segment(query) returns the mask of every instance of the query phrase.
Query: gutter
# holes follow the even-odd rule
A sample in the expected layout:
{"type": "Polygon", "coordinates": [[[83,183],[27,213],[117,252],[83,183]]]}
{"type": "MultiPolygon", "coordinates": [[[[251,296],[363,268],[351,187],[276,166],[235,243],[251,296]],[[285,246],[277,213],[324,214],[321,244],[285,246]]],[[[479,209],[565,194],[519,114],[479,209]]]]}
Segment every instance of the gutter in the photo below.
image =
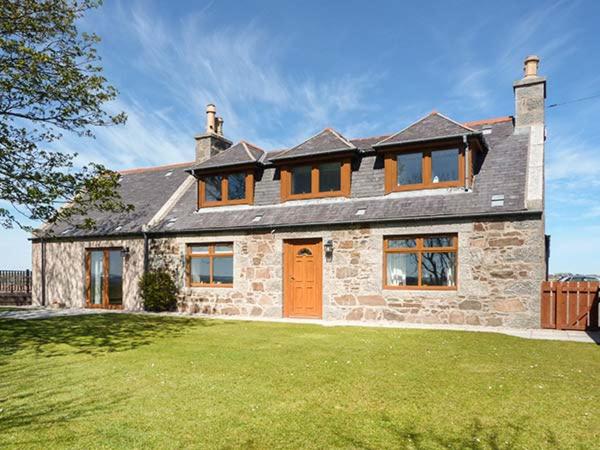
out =
{"type": "Polygon", "coordinates": [[[468,133],[448,135],[425,139],[416,139],[403,141],[399,142],[381,143],[373,144],[372,148],[376,149],[378,148],[382,148],[407,145],[409,144],[427,142],[444,140],[461,138],[465,139],[472,136],[483,136],[483,133],[480,131],[477,131],[468,133]]]}
{"type": "Polygon", "coordinates": [[[149,269],[149,240],[146,226],[143,226],[142,229],[143,237],[144,241],[143,246],[143,269],[144,275],[148,273],[149,269]]]}
{"type": "Polygon", "coordinates": [[[40,238],[41,248],[41,306],[46,306],[46,242],[44,238],[40,238]]]}

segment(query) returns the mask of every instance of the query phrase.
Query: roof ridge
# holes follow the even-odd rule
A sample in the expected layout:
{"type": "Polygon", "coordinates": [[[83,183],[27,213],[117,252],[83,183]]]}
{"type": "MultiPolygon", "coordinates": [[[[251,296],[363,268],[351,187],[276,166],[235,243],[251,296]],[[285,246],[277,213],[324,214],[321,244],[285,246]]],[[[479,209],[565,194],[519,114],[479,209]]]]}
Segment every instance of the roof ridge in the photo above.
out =
{"type": "Polygon", "coordinates": [[[510,116],[505,116],[501,117],[485,119],[478,120],[465,122],[464,124],[468,126],[474,126],[499,123],[511,121],[513,120],[513,117],[509,115],[510,116]]]}
{"type": "Polygon", "coordinates": [[[250,142],[246,140],[239,141],[244,143],[249,147],[251,147],[262,152],[262,153],[266,153],[266,150],[265,150],[257,145],[250,142]]]}
{"type": "Polygon", "coordinates": [[[356,138],[351,138],[350,141],[361,141],[373,139],[382,138],[386,138],[390,136],[390,134],[380,134],[382,135],[377,135],[364,137],[356,138]]]}
{"type": "Polygon", "coordinates": [[[126,169],[115,171],[122,175],[129,174],[146,172],[164,170],[171,168],[175,168],[188,166],[193,165],[195,161],[185,162],[168,164],[156,166],[151,166],[136,168],[126,169]]]}
{"type": "Polygon", "coordinates": [[[375,145],[377,145],[381,144],[390,139],[400,134],[409,128],[421,122],[433,114],[433,112],[424,116],[412,123],[408,125],[404,128],[397,132],[390,135],[386,138],[382,140],[377,142],[375,145]]]}
{"type": "Polygon", "coordinates": [[[354,145],[340,133],[337,131],[331,128],[327,128],[330,132],[334,134],[336,137],[347,145],[352,148],[355,148],[355,145],[354,145]]]}
{"type": "Polygon", "coordinates": [[[408,129],[412,127],[426,119],[432,116],[436,115],[462,128],[471,132],[475,132],[477,131],[452,119],[443,114],[440,113],[434,110],[429,113],[416,121],[410,124],[401,130],[374,144],[375,145],[379,145],[399,135],[408,129]]]}
{"type": "Polygon", "coordinates": [[[287,149],[285,149],[278,155],[276,156],[280,156],[300,146],[305,143],[321,134],[327,130],[327,128],[325,128],[311,136],[300,143],[294,146],[287,149]]]}
{"type": "Polygon", "coordinates": [[[250,158],[251,160],[256,161],[256,159],[252,154],[248,148],[248,144],[244,141],[240,141],[241,144],[247,154],[250,158]]]}
{"type": "Polygon", "coordinates": [[[445,119],[455,124],[472,132],[473,132],[477,131],[467,126],[456,121],[441,113],[437,112],[434,113],[445,119]]]}

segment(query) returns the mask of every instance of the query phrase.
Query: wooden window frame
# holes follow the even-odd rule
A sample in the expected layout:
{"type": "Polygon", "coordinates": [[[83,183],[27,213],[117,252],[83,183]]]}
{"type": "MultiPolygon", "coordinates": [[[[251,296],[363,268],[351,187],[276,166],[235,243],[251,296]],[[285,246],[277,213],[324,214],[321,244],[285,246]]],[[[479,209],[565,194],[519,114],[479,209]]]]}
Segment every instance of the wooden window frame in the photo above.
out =
{"type": "Polygon", "coordinates": [[[123,260],[122,269],[122,293],[121,304],[109,304],[109,251],[117,251],[122,252],[123,247],[111,246],[107,247],[85,247],[85,272],[86,294],[86,308],[97,309],[123,309],[124,297],[124,281],[125,265],[123,260]],[[103,251],[103,267],[102,282],[104,288],[102,294],[102,303],[97,305],[91,303],[91,251],[103,251]]]}
{"type": "Polygon", "coordinates": [[[351,157],[341,159],[307,160],[284,166],[281,169],[280,185],[281,184],[281,201],[334,197],[349,197],[351,192],[351,157]],[[329,163],[335,163],[340,162],[340,189],[336,191],[319,192],[319,165],[329,163]],[[300,194],[292,194],[292,168],[300,166],[311,166],[311,192],[300,194]]]}
{"type": "MultiPolygon", "coordinates": [[[[234,252],[233,248],[234,244],[233,242],[229,242],[207,243],[200,242],[196,243],[190,243],[186,245],[186,277],[187,285],[191,287],[227,288],[233,288],[234,284],[232,283],[212,283],[214,273],[213,270],[215,258],[227,257],[231,257],[233,262],[234,252]],[[207,283],[197,282],[192,282],[191,269],[191,263],[193,258],[209,258],[209,274],[211,282],[207,283]],[[231,245],[232,250],[231,252],[215,253],[215,247],[221,245],[231,245]],[[208,246],[208,253],[192,253],[192,246],[208,246]]],[[[233,275],[235,278],[235,274],[233,271],[233,275]]]]}
{"type": "Polygon", "coordinates": [[[456,143],[446,142],[439,144],[433,144],[405,147],[387,152],[384,157],[385,185],[385,193],[397,192],[428,189],[433,189],[455,187],[460,187],[465,185],[465,157],[466,149],[464,143],[456,143]],[[458,149],[459,153],[458,158],[458,180],[433,183],[432,178],[432,153],[451,149],[458,149]],[[406,185],[399,185],[397,182],[397,154],[421,153],[422,173],[422,183],[406,185]]]}
{"type": "Polygon", "coordinates": [[[200,176],[198,183],[198,208],[230,205],[249,204],[253,204],[254,198],[254,170],[229,170],[231,171],[222,172],[208,173],[200,176]],[[228,199],[228,176],[241,173],[245,174],[245,198],[241,199],[231,200],[228,199]],[[213,176],[222,176],[221,185],[221,194],[222,200],[218,201],[205,201],[205,178],[213,176]]]}
{"type": "Polygon", "coordinates": [[[390,290],[411,290],[456,291],[458,288],[458,233],[441,233],[439,234],[415,235],[401,235],[385,236],[383,243],[383,289],[390,290]],[[422,253],[455,253],[455,286],[438,286],[422,285],[422,253]],[[418,285],[414,285],[400,286],[387,284],[387,255],[391,253],[416,253],[418,256],[418,285]],[[449,247],[424,247],[424,240],[430,238],[442,237],[443,236],[449,236],[453,238],[453,245],[449,247]],[[415,239],[416,247],[388,248],[388,241],[396,239],[415,239]]]}

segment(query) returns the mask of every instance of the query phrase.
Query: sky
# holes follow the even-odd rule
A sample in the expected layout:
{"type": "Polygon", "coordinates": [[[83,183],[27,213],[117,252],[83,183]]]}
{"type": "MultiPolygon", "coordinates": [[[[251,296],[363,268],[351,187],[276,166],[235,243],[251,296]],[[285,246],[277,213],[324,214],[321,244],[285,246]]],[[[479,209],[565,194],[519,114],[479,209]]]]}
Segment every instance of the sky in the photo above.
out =
{"type": "MultiPolygon", "coordinates": [[[[552,237],[550,272],[600,273],[600,98],[564,103],[600,93],[600,37],[598,33],[600,2],[590,1],[413,2],[379,1],[210,1],[106,0],[102,7],[87,14],[80,24],[83,30],[96,32],[102,39],[99,50],[107,79],[120,91],[119,99],[106,106],[111,112],[125,111],[129,118],[126,126],[97,129],[95,140],[67,135],[56,147],[61,151],[78,153],[77,163],[99,162],[115,170],[187,161],[194,159],[194,136],[204,130],[206,103],[216,103],[218,115],[224,118],[224,134],[233,141],[244,139],[268,150],[295,145],[326,127],[334,127],[349,139],[396,132],[434,109],[460,122],[515,114],[512,82],[522,77],[522,60],[531,53],[541,57],[540,74],[547,77],[547,105],[562,104],[547,110],[546,175],[546,233],[552,237]]],[[[32,266],[27,232],[0,229],[0,269],[22,269],[32,266]]]]}

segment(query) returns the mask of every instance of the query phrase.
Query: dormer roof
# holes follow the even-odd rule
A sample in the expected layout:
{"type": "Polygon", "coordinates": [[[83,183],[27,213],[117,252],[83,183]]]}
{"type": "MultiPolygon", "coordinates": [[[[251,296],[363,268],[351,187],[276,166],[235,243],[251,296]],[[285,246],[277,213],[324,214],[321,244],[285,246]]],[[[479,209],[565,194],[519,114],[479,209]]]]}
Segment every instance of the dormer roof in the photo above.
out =
{"type": "Polygon", "coordinates": [[[408,143],[428,141],[459,137],[466,135],[481,134],[476,130],[459,123],[435,111],[434,111],[400,131],[385,138],[373,145],[375,147],[408,144],[408,143]]]}
{"type": "Polygon", "coordinates": [[[238,166],[251,165],[260,164],[266,155],[265,151],[256,146],[245,141],[241,141],[226,149],[220,152],[214,156],[191,167],[189,170],[193,172],[238,166]]]}
{"type": "Polygon", "coordinates": [[[324,130],[315,135],[298,145],[285,151],[280,152],[276,155],[268,157],[270,160],[276,162],[298,158],[316,156],[321,156],[339,153],[344,153],[358,151],[355,146],[338,132],[330,128],[325,128],[324,130]]]}

